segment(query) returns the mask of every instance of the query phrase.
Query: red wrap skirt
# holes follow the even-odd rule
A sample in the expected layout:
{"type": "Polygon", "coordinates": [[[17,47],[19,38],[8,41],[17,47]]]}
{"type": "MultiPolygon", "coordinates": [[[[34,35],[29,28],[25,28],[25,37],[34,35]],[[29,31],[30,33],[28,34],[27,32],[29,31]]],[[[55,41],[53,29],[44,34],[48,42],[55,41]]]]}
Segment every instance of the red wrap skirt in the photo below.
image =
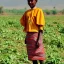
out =
{"type": "Polygon", "coordinates": [[[36,42],[38,35],[37,31],[36,33],[34,32],[30,32],[28,33],[27,33],[25,41],[27,49],[28,59],[31,60],[45,60],[45,52],[43,42],[43,38],[41,33],[39,39],[38,43],[39,47],[36,47],[36,43],[38,42],[36,42]]]}

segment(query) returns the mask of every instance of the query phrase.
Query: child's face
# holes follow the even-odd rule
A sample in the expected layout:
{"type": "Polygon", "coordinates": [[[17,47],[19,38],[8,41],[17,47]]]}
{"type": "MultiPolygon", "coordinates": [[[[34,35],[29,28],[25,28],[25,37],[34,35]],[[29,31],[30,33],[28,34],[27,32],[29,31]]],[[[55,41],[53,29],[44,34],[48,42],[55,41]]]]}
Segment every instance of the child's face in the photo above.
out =
{"type": "Polygon", "coordinates": [[[28,6],[29,4],[30,8],[34,8],[37,2],[35,1],[37,0],[27,0],[28,2],[28,6]]]}

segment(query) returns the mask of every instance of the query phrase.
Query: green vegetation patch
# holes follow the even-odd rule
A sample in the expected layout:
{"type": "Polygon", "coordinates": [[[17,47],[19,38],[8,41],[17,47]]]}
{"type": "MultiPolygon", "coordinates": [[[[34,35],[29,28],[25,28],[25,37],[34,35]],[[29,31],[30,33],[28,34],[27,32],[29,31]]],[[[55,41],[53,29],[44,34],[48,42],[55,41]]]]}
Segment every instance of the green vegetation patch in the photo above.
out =
{"type": "MultiPolygon", "coordinates": [[[[23,28],[20,24],[20,21],[19,21],[21,17],[22,16],[17,15],[19,16],[14,16],[14,15],[12,16],[0,16],[0,64],[28,64],[32,63],[28,60],[27,52],[26,51],[26,45],[24,44],[25,36],[26,36],[24,32],[23,33],[23,28]]],[[[64,16],[59,16],[55,15],[57,16],[45,16],[46,24],[44,28],[44,35],[43,33],[44,39],[44,43],[43,41],[44,45],[46,52],[46,57],[45,64],[64,64],[64,16]]]]}

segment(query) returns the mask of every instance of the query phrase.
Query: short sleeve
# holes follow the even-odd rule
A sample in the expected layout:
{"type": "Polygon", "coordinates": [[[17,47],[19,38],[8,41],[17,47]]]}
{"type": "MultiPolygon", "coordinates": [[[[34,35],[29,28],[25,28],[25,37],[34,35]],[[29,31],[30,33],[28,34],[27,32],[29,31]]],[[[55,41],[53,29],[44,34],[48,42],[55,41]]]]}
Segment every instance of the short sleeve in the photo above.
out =
{"type": "Polygon", "coordinates": [[[36,20],[36,24],[39,25],[45,25],[45,21],[43,11],[40,9],[37,13],[36,20]]]}
{"type": "Polygon", "coordinates": [[[25,13],[20,20],[21,25],[25,26],[26,17],[25,13]]]}

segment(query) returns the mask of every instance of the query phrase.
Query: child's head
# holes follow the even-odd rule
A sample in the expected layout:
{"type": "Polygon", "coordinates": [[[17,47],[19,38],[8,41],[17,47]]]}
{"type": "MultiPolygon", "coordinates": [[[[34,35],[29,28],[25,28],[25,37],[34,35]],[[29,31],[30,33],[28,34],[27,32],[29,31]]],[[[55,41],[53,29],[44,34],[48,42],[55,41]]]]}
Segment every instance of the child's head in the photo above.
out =
{"type": "Polygon", "coordinates": [[[30,8],[34,8],[38,0],[27,0],[28,2],[29,7],[30,5],[30,8]]]}

